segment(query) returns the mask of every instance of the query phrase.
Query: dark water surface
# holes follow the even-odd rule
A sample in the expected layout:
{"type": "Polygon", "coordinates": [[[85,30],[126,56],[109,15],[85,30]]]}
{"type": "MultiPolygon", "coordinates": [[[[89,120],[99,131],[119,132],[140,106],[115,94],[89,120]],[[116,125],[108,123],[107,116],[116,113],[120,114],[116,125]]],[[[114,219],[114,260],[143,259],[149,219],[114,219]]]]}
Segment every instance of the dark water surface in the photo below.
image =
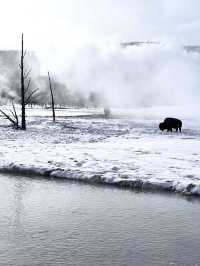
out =
{"type": "Polygon", "coordinates": [[[79,266],[128,265],[142,266],[147,265],[200,265],[200,200],[188,200],[182,197],[168,194],[164,195],[148,193],[136,193],[124,190],[66,182],[60,182],[0,175],[0,265],[26,266],[31,265],[75,265],[79,266]]]}

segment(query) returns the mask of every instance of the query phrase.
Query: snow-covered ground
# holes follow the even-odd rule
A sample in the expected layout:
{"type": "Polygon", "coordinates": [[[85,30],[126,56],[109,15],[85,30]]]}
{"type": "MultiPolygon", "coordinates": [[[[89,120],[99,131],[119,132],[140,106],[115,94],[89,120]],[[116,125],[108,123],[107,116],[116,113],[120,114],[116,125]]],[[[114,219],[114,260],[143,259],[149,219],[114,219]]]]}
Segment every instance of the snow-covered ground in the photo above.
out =
{"type": "Polygon", "coordinates": [[[181,108],[169,107],[142,108],[125,110],[112,109],[112,118],[106,119],[101,115],[103,110],[87,109],[81,109],[77,110],[67,109],[56,111],[58,117],[55,125],[51,121],[51,110],[41,109],[27,109],[27,131],[14,130],[8,126],[9,122],[0,116],[0,170],[23,174],[43,175],[47,177],[58,177],[83,180],[95,182],[112,183],[122,186],[127,186],[140,189],[153,189],[175,191],[190,194],[200,195],[200,119],[197,112],[198,108],[187,106],[181,108]],[[173,116],[183,120],[183,133],[169,132],[162,133],[158,129],[158,123],[167,116],[173,116]]]}

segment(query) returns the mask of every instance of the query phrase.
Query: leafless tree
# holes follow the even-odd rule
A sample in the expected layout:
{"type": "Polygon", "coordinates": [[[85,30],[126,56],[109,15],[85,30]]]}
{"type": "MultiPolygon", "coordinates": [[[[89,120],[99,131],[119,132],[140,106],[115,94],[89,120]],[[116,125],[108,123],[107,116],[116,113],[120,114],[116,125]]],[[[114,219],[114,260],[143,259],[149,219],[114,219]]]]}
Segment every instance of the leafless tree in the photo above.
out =
{"type": "Polygon", "coordinates": [[[33,96],[38,90],[39,89],[31,90],[30,89],[31,80],[29,77],[31,70],[27,70],[26,72],[24,65],[24,59],[26,55],[26,50],[24,53],[24,42],[23,35],[22,33],[21,42],[21,58],[19,66],[20,67],[20,71],[21,91],[21,126],[19,126],[19,119],[17,114],[16,109],[12,101],[12,106],[13,110],[11,111],[11,115],[9,115],[3,111],[1,109],[0,111],[5,117],[7,119],[13,124],[14,128],[24,130],[26,130],[26,105],[28,105],[30,103],[33,96]]]}
{"type": "Polygon", "coordinates": [[[52,109],[53,121],[54,123],[56,121],[55,114],[55,107],[54,96],[52,86],[50,75],[50,73],[48,71],[49,86],[50,91],[51,95],[51,105],[52,109]]]}
{"type": "Polygon", "coordinates": [[[32,69],[25,71],[24,64],[24,59],[26,55],[26,50],[24,53],[24,42],[23,35],[22,33],[21,44],[21,62],[19,66],[20,66],[21,78],[21,128],[22,130],[26,130],[26,105],[28,105],[30,103],[33,96],[38,90],[39,89],[31,90],[30,89],[31,80],[29,77],[31,70],[32,69]]]}

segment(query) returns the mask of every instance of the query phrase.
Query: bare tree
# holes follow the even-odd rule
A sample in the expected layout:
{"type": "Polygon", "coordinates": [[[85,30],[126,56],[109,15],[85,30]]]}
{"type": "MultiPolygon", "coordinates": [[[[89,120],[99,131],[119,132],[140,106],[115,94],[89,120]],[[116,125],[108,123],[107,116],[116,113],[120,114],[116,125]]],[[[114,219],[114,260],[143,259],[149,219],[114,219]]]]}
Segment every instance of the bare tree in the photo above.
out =
{"type": "Polygon", "coordinates": [[[51,105],[52,109],[53,121],[54,123],[56,121],[55,116],[55,107],[54,96],[51,82],[50,73],[48,72],[49,83],[49,87],[51,95],[51,105]]]}
{"type": "Polygon", "coordinates": [[[18,116],[16,112],[15,106],[14,105],[12,100],[12,104],[13,110],[11,111],[11,115],[9,115],[0,109],[0,111],[4,116],[4,117],[10,121],[15,129],[19,129],[20,128],[19,125],[19,121],[18,116]]]}
{"type": "MultiPolygon", "coordinates": [[[[25,106],[26,108],[25,103],[25,90],[24,79],[25,81],[24,72],[24,60],[26,53],[25,51],[24,53],[24,46],[23,35],[22,33],[21,44],[21,62],[19,66],[20,66],[21,74],[21,128],[22,130],[26,130],[26,121],[25,106]]],[[[31,82],[28,82],[28,87],[30,83],[31,82]]]]}
{"type": "Polygon", "coordinates": [[[26,105],[30,103],[33,96],[38,90],[39,89],[31,90],[30,89],[31,80],[29,77],[31,70],[29,70],[25,71],[24,63],[24,59],[26,55],[26,50],[24,53],[24,44],[23,35],[22,33],[21,42],[21,60],[19,65],[20,69],[21,92],[21,126],[19,126],[19,119],[14,105],[12,101],[12,105],[13,109],[11,112],[11,115],[6,114],[4,111],[0,110],[0,111],[5,117],[7,119],[13,124],[14,128],[24,130],[26,130],[26,105]]]}
{"type": "Polygon", "coordinates": [[[22,33],[21,44],[21,62],[19,66],[20,66],[21,74],[21,128],[22,130],[26,130],[26,105],[28,105],[30,103],[33,96],[38,90],[39,89],[31,90],[30,89],[31,80],[29,77],[31,70],[32,69],[25,71],[24,64],[24,59],[26,55],[26,50],[24,53],[24,42],[23,35],[22,33]]]}

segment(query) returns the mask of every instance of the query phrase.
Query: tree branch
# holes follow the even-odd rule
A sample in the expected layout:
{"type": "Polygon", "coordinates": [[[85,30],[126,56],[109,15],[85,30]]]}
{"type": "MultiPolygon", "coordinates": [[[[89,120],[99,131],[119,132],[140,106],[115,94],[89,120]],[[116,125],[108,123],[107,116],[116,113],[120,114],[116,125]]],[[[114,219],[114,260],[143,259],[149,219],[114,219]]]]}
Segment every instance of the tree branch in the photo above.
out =
{"type": "Polygon", "coordinates": [[[18,116],[13,102],[12,100],[12,105],[14,112],[14,116],[16,120],[17,124],[18,127],[19,121],[18,116]]]}
{"type": "Polygon", "coordinates": [[[25,89],[25,95],[27,93],[31,82],[31,78],[30,80],[29,78],[27,86],[25,89]]]}
{"type": "Polygon", "coordinates": [[[29,104],[32,97],[39,89],[38,88],[34,90],[33,90],[25,101],[25,105],[29,104]]]}
{"type": "Polygon", "coordinates": [[[0,111],[5,117],[7,119],[14,124],[15,124],[15,122],[10,116],[0,109],[0,111]]]}
{"type": "Polygon", "coordinates": [[[24,59],[27,53],[27,51],[25,50],[22,56],[23,56],[23,60],[24,59]]]}
{"type": "Polygon", "coordinates": [[[9,115],[0,109],[0,111],[5,117],[7,119],[13,124],[14,128],[18,129],[20,128],[19,125],[19,121],[17,113],[15,107],[13,103],[13,100],[12,103],[13,110],[10,110],[13,117],[13,118],[9,115]]]}
{"type": "Polygon", "coordinates": [[[24,75],[24,79],[27,79],[32,70],[33,69],[29,69],[24,75]]]}

